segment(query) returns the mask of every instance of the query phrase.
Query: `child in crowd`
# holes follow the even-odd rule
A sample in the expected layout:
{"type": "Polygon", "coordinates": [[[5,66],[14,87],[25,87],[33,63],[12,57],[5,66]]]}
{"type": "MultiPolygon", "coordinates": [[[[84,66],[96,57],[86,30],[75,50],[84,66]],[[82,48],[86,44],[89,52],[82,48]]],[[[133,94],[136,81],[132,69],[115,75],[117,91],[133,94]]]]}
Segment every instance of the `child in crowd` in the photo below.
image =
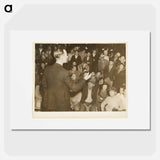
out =
{"type": "Polygon", "coordinates": [[[118,111],[120,104],[119,103],[119,99],[116,95],[116,89],[115,88],[111,88],[109,92],[109,96],[101,103],[101,110],[104,111],[118,111]]]}

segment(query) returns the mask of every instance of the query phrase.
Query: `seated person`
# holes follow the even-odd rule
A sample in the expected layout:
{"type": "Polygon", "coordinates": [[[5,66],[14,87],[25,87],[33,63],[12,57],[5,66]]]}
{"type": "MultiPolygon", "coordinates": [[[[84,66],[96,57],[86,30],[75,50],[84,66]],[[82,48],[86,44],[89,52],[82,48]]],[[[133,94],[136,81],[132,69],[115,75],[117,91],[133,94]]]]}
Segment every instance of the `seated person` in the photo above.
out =
{"type": "Polygon", "coordinates": [[[73,98],[71,95],[70,99],[71,109],[74,111],[79,111],[80,109],[80,103],[82,95],[82,94],[83,93],[79,92],[78,93],[73,96],[73,98]]]}
{"type": "Polygon", "coordinates": [[[99,81],[102,77],[102,76],[101,72],[97,72],[95,76],[97,81],[99,81]]]}
{"type": "Polygon", "coordinates": [[[120,106],[119,107],[119,111],[126,111],[126,106],[127,108],[126,104],[127,106],[126,102],[127,102],[126,94],[126,90],[122,87],[120,87],[119,92],[117,95],[117,98],[118,96],[120,106]]]}
{"type": "Polygon", "coordinates": [[[101,103],[101,110],[104,111],[118,111],[120,104],[119,103],[119,99],[116,95],[116,89],[115,88],[111,88],[109,92],[109,96],[101,103]]]}
{"type": "Polygon", "coordinates": [[[96,102],[97,88],[95,84],[96,82],[92,80],[88,80],[90,81],[88,82],[86,87],[83,88],[82,93],[81,103],[80,107],[80,111],[96,111],[96,107],[95,106],[96,102]]]}
{"type": "Polygon", "coordinates": [[[97,94],[97,110],[100,111],[101,111],[101,104],[108,95],[108,91],[107,88],[108,88],[107,84],[105,84],[101,85],[98,89],[97,94]]]}

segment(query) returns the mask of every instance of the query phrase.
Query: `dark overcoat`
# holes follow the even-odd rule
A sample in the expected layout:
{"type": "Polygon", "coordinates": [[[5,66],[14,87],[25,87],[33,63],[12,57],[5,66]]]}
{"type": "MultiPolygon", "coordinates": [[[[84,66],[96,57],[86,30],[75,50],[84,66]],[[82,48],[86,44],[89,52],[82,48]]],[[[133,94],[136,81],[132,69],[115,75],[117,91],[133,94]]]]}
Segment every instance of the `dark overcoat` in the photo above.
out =
{"type": "Polygon", "coordinates": [[[69,72],[65,69],[59,64],[56,63],[46,68],[44,75],[42,79],[42,88],[43,92],[42,107],[42,111],[70,111],[70,90],[72,90],[74,92],[81,90],[85,83],[85,81],[86,80],[82,79],[77,82],[76,83],[72,81],[69,75],[69,72]]]}

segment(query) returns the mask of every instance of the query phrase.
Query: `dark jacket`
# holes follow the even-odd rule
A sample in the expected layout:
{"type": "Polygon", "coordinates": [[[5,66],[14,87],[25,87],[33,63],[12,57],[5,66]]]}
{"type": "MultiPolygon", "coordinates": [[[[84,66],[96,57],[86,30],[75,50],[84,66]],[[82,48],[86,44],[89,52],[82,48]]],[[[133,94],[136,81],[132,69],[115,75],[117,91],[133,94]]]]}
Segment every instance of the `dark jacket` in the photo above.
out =
{"type": "MultiPolygon", "coordinates": [[[[91,94],[93,102],[92,100],[92,104],[95,104],[97,99],[97,93],[98,87],[96,86],[95,85],[92,89],[92,94],[91,94]]],[[[82,91],[82,94],[81,103],[84,103],[87,97],[88,93],[88,88],[89,87],[85,86],[82,91]]]]}
{"type": "Polygon", "coordinates": [[[70,62],[72,66],[74,61],[75,63],[76,61],[76,67],[80,64],[82,63],[81,56],[79,54],[77,58],[75,58],[75,55],[73,55],[70,62]]]}
{"type": "Polygon", "coordinates": [[[98,70],[98,55],[96,54],[95,56],[91,55],[91,71],[93,72],[97,72],[98,70]]]}
{"type": "Polygon", "coordinates": [[[108,78],[111,78],[109,79],[113,81],[114,79],[114,77],[116,69],[114,64],[110,71],[109,70],[109,65],[107,65],[104,71],[104,78],[110,77],[108,78]]]}
{"type": "Polygon", "coordinates": [[[74,83],[71,79],[69,75],[69,72],[63,68],[60,64],[55,63],[55,64],[52,65],[46,68],[42,81],[43,96],[42,103],[42,111],[69,111],[70,109],[70,90],[73,90],[71,91],[76,92],[82,89],[83,85],[85,84],[85,80],[82,79],[76,83],[74,83]]]}
{"type": "Polygon", "coordinates": [[[125,83],[126,85],[126,70],[124,70],[120,72],[115,74],[115,80],[113,84],[114,87],[118,90],[119,90],[119,88],[123,86],[125,83]]]}

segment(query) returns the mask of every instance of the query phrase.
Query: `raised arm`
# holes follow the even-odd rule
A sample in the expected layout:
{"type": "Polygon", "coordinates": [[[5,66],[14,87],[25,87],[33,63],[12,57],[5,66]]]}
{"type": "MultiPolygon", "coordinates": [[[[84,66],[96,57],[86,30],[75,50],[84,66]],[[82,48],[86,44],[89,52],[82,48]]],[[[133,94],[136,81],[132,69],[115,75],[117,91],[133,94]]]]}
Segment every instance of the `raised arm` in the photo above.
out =
{"type": "Polygon", "coordinates": [[[77,82],[73,82],[68,74],[66,74],[64,80],[65,83],[68,87],[70,89],[74,92],[76,92],[82,89],[84,85],[86,80],[87,80],[92,76],[89,74],[85,75],[84,78],[83,78],[77,82]]]}

